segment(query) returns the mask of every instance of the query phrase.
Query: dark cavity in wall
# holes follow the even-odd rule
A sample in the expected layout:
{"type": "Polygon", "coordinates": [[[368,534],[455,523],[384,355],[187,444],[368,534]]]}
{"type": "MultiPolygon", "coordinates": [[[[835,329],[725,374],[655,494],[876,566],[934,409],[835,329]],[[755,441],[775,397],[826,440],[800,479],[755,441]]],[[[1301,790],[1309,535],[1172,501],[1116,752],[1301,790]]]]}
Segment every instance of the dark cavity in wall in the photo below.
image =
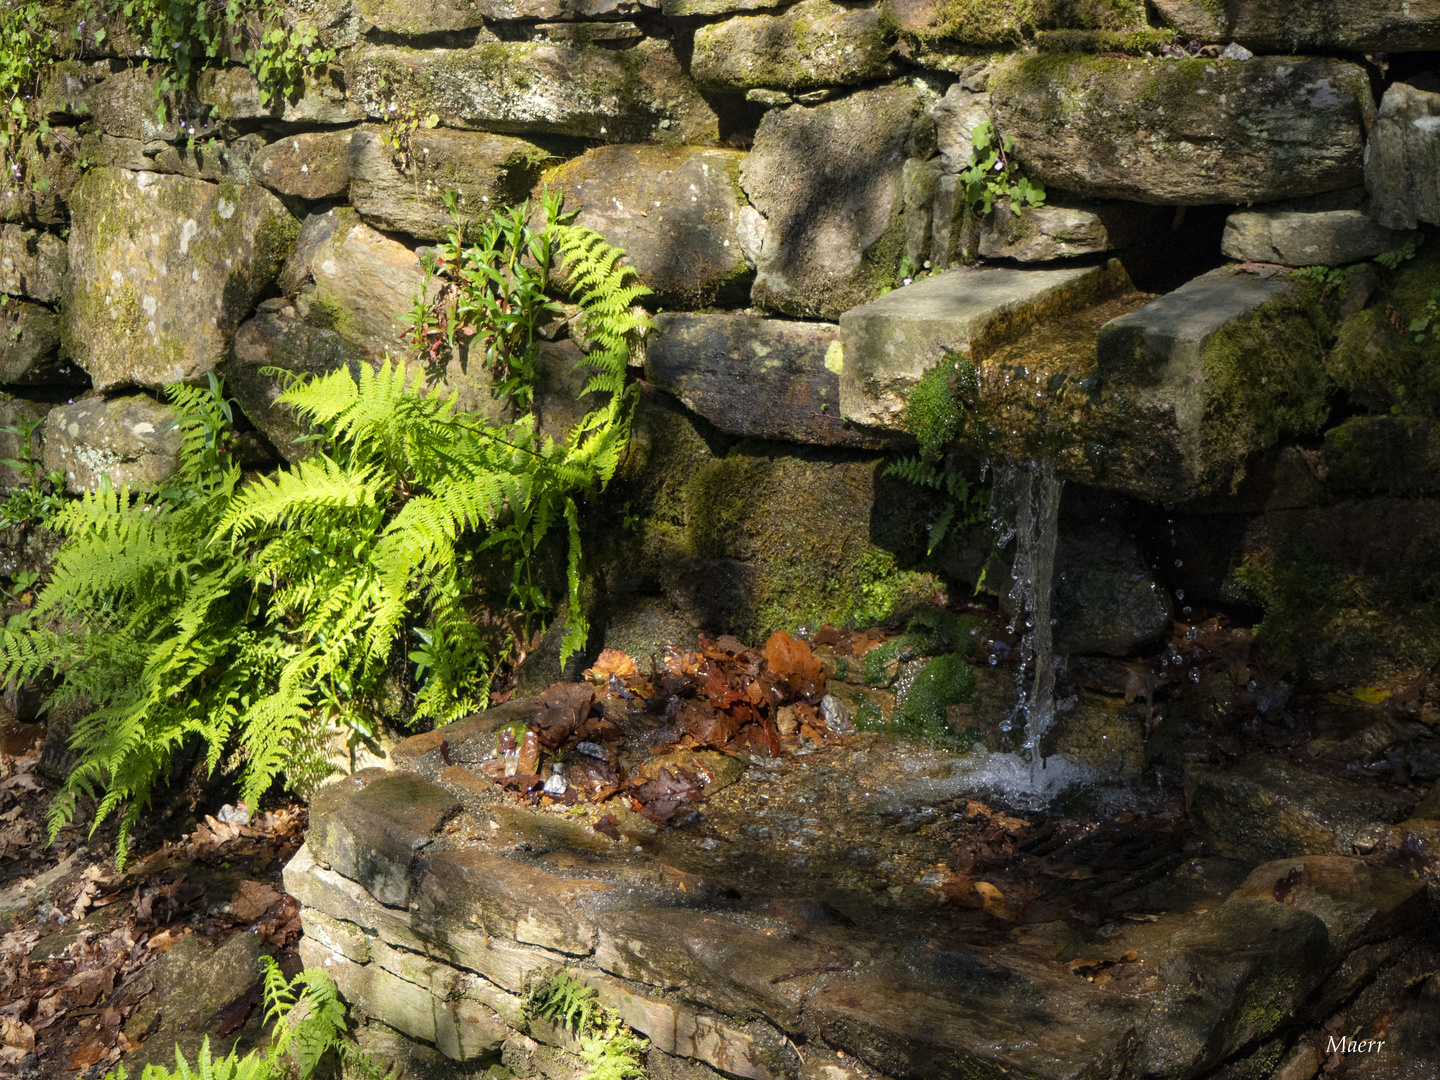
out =
{"type": "Polygon", "coordinates": [[[1170,208],[1160,216],[1144,239],[1117,254],[1137,288],[1144,292],[1169,293],[1194,278],[1228,261],[1219,249],[1226,219],[1235,208],[1231,206],[1191,206],[1170,208]]]}

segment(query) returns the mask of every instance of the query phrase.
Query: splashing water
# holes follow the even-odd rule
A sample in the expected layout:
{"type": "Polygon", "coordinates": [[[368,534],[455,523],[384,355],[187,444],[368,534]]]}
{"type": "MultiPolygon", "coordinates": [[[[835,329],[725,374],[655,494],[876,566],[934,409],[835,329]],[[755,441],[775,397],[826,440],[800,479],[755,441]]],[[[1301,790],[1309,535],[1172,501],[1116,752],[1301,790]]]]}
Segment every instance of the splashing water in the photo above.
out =
{"type": "Polygon", "coordinates": [[[1032,779],[1045,764],[1039,747],[1055,716],[1055,659],[1053,650],[1051,604],[1060,497],[1064,481],[1056,477],[1053,462],[1043,460],[993,465],[991,512],[998,548],[1015,542],[1009,599],[1014,627],[1020,631],[1020,666],[1017,676],[1018,701],[1016,717],[1025,727],[1024,747],[1031,762],[1032,779]]]}

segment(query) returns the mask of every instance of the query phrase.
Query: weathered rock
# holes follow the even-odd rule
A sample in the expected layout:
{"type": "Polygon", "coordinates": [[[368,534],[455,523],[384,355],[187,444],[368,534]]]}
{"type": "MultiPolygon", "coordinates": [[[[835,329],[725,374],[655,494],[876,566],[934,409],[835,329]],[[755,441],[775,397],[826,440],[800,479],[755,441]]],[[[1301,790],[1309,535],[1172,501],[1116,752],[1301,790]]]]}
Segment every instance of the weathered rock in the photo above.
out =
{"type": "Polygon", "coordinates": [[[489,22],[565,19],[616,19],[640,13],[646,6],[636,0],[440,0],[436,4],[424,0],[362,0],[360,13],[380,31],[399,36],[421,36],[475,29],[489,22]]]}
{"type": "Polygon", "coordinates": [[[1188,491],[1198,494],[1218,489],[1241,476],[1247,455],[1274,444],[1282,435],[1314,432],[1327,415],[1327,381],[1322,364],[1330,327],[1307,285],[1219,271],[1201,276],[1144,307],[1111,321],[1101,329],[1097,343],[1098,371],[1103,378],[1133,389],[1133,409],[1152,412],[1168,446],[1149,466],[1150,478],[1134,481],[1168,501],[1188,491]]]}
{"type": "Polygon", "coordinates": [[[132,985],[128,992],[122,991],[121,1000],[134,1005],[134,1010],[125,1022],[125,1030],[136,1043],[147,1030],[171,1036],[178,1032],[193,1028],[208,1027],[213,1017],[226,1005],[260,981],[262,973],[258,960],[264,950],[260,937],[247,933],[237,933],[208,955],[203,952],[198,935],[187,935],[157,961],[149,973],[155,991],[146,995],[142,986],[132,985]]]}
{"type": "Polygon", "coordinates": [[[283,388],[282,380],[262,370],[271,367],[306,375],[321,375],[345,367],[353,370],[367,358],[364,352],[333,329],[308,325],[299,319],[294,309],[287,306],[278,310],[264,311],[242,325],[235,335],[232,354],[225,367],[226,390],[234,395],[245,415],[287,461],[296,461],[311,451],[313,444],[301,441],[311,429],[297,416],[291,406],[276,403],[283,388]]]}
{"type": "MultiPolygon", "coordinates": [[[[100,132],[113,137],[148,142],[172,142],[181,136],[183,122],[194,118],[197,103],[183,91],[172,91],[164,95],[165,119],[161,121],[157,104],[158,71],[134,67],[109,76],[88,92],[89,110],[100,132]]],[[[195,133],[208,136],[211,128],[202,121],[195,133]]]]}
{"type": "Polygon", "coordinates": [[[1361,210],[1340,210],[1309,213],[1277,210],[1236,211],[1227,218],[1222,243],[1223,254],[1235,260],[1263,262],[1297,267],[1314,265],[1337,266],[1359,261],[1400,247],[1407,241],[1407,233],[1382,227],[1361,210]]]}
{"type": "Polygon", "coordinates": [[[1057,716],[1048,738],[1041,746],[1042,753],[1061,755],[1068,761],[1110,778],[1142,776],[1148,771],[1146,747],[1146,709],[1142,705],[1126,703],[1123,699],[1095,693],[1082,692],[1075,695],[1073,705],[1057,716]]]}
{"type": "Polygon", "coordinates": [[[349,146],[350,201],[366,222],[377,228],[431,240],[443,238],[453,225],[442,198],[447,191],[457,192],[461,211],[469,216],[525,200],[548,153],[528,141],[512,137],[438,128],[413,132],[403,153],[383,142],[384,131],[373,126],[355,130],[349,146]]]}
{"type": "Polygon", "coordinates": [[[1371,215],[1379,225],[1397,229],[1414,229],[1419,222],[1440,223],[1440,92],[1431,92],[1397,81],[1386,90],[1381,102],[1379,115],[1370,132],[1365,164],[1365,182],[1372,198],[1371,215]]]}
{"type": "Polygon", "coordinates": [[[1254,755],[1229,769],[1197,764],[1186,769],[1185,790],[1192,825],[1221,855],[1254,863],[1306,855],[1350,854],[1373,833],[1384,833],[1384,826],[1404,819],[1416,799],[1402,791],[1318,774],[1269,758],[1254,755]]]}
{"type": "Polygon", "coordinates": [[[662,0],[661,9],[665,17],[704,16],[724,15],[783,7],[783,0],[662,0]]]}
{"type": "Polygon", "coordinates": [[[863,91],[810,108],[798,106],[768,111],[760,123],[753,148],[741,169],[741,185],[767,222],[752,295],[757,306],[787,314],[831,319],[893,285],[904,246],[902,171],[912,128],[934,101],[929,92],[899,83],[863,91]]]}
{"type": "Polygon", "coordinates": [[[1333,491],[1347,493],[1381,493],[1393,496],[1440,492],[1440,427],[1429,421],[1403,419],[1389,415],[1352,417],[1326,431],[1324,437],[1325,486],[1333,491]]]}
{"type": "Polygon", "coordinates": [[[624,141],[651,138],[685,143],[714,142],[718,137],[718,121],[678,62],[669,41],[649,38],[629,48],[614,51],[599,45],[574,47],[530,42],[490,42],[465,50],[413,50],[390,46],[361,46],[348,57],[346,72],[350,92],[372,119],[389,119],[388,104],[398,96],[422,115],[434,111],[445,126],[497,131],[547,132],[624,141]]]}
{"type": "Polygon", "coordinates": [[[56,382],[73,384],[84,380],[84,374],[58,357],[59,335],[58,319],[54,311],[43,305],[23,300],[11,300],[0,307],[0,383],[31,385],[56,382]]]}
{"type": "Polygon", "coordinates": [[[1012,46],[1032,36],[1035,31],[1071,28],[1098,30],[1131,30],[1147,26],[1144,5],[1136,0],[999,0],[993,3],[974,0],[885,0],[883,7],[889,21],[903,37],[924,45],[1012,46]]]}
{"type": "Polygon", "coordinates": [[[176,468],[181,439],[179,431],[171,426],[175,418],[174,410],[145,395],[107,399],[92,397],[54,408],[47,417],[42,461],[46,469],[64,469],[67,491],[77,494],[97,489],[103,476],[108,476],[113,488],[152,489],[171,476],[176,468]]]}
{"type": "Polygon", "coordinates": [[[68,267],[68,256],[65,243],[51,233],[32,230],[13,224],[0,228],[0,291],[52,304],[60,299],[62,281],[68,267]]]}
{"type": "Polygon", "coordinates": [[[236,327],[275,278],[298,233],[298,225],[275,196],[255,186],[212,185],[189,179],[111,169],[93,169],[74,191],[69,273],[64,290],[62,340],[67,351],[83,364],[98,389],[127,385],[160,387],[169,382],[203,377],[223,360],[236,327]]]}
{"type": "Polygon", "coordinates": [[[1236,41],[1258,52],[1302,53],[1311,52],[1402,52],[1440,48],[1440,4],[1427,0],[1398,6],[1379,0],[1284,0],[1275,4],[1256,0],[1232,0],[1224,4],[1209,4],[1201,0],[1152,0],[1163,20],[1183,34],[1206,41],[1236,41]]]}
{"type": "Polygon", "coordinates": [[[40,89],[35,98],[35,110],[52,125],[62,125],[90,117],[90,94],[98,83],[112,73],[107,62],[89,63],[78,60],[58,60],[49,65],[40,75],[40,89]]]}
{"type": "Polygon", "coordinates": [[[411,311],[423,288],[423,273],[416,253],[365,225],[355,210],[345,207],[307,217],[296,245],[280,276],[280,286],[292,300],[299,316],[310,325],[331,330],[374,361],[402,352],[400,316],[411,311]]]}
{"type": "Polygon", "coordinates": [[[0,187],[0,220],[46,226],[63,226],[68,222],[67,207],[71,192],[82,176],[78,158],[79,135],[74,129],[52,128],[44,134],[33,128],[15,139],[9,152],[11,160],[23,176],[25,182],[6,184],[0,187]]]}
{"type": "Polygon", "coordinates": [[[1002,199],[981,224],[977,253],[985,258],[1035,262],[1106,252],[1126,247],[1142,239],[1157,221],[1157,211],[1153,208],[1131,203],[1107,203],[1061,200],[1014,212],[1008,199],[1002,199]]]}
{"type": "Polygon", "coordinates": [[[617,145],[593,148],[546,176],[546,185],[566,193],[565,209],[580,211],[575,223],[595,230],[625,252],[643,282],[656,291],[658,303],[666,307],[694,307],[720,302],[743,302],[748,272],[741,233],[741,209],[748,209],[737,178],[744,155],[730,150],[617,145]]]}
{"type": "Polygon", "coordinates": [[[250,168],[254,179],[278,195],[311,200],[341,199],[350,188],[349,149],[353,131],[345,129],[337,131],[306,132],[286,137],[264,147],[251,159],[250,168]]]}
{"type": "Polygon", "coordinates": [[[945,173],[958,173],[968,166],[973,151],[972,134],[975,128],[989,120],[990,105],[989,94],[969,89],[957,81],[948,88],[943,98],[933,107],[931,114],[936,126],[937,144],[942,168],[945,173]]]}
{"type": "Polygon", "coordinates": [[[1053,606],[1055,651],[1064,654],[1086,654],[1129,655],[1160,640],[1170,622],[1171,606],[1165,591],[1151,574],[1132,537],[1118,527],[1090,524],[1082,533],[1066,532],[1057,550],[1053,606]]]}
{"type": "Polygon", "coordinates": [[[410,898],[412,869],[420,851],[461,807],[450,793],[431,783],[406,774],[367,775],[368,771],[323,787],[312,802],[312,820],[306,841],[315,860],[359,884],[384,905],[404,907],[410,898]]]}
{"type": "Polygon", "coordinates": [[[1164,204],[1240,203],[1273,201],[1357,186],[1363,172],[1364,128],[1375,115],[1367,75],[1358,65],[1325,59],[1299,61],[1265,56],[1242,64],[1200,60],[1169,61],[1064,55],[1021,55],[998,65],[989,79],[998,131],[1016,140],[1016,156],[1027,174],[1055,187],[1085,195],[1164,204]]]}
{"type": "Polygon", "coordinates": [[[336,65],[321,65],[305,72],[303,88],[297,96],[284,97],[273,95],[261,103],[261,89],[255,76],[245,65],[204,69],[196,79],[196,98],[211,116],[224,118],[232,122],[277,120],[287,124],[310,126],[327,126],[349,124],[365,118],[366,111],[347,90],[343,72],[336,65]]]}
{"type": "Polygon", "coordinates": [[[741,90],[758,86],[802,91],[824,86],[857,84],[883,78],[895,70],[878,7],[850,8],[825,0],[804,0],[779,15],[746,15],[705,26],[696,33],[691,71],[699,85],[715,90],[741,90]]]}
{"type": "Polygon", "coordinates": [[[923,375],[950,354],[965,355],[977,363],[996,346],[1038,320],[1062,315],[1103,298],[1122,288],[1123,271],[1091,267],[1054,270],[1018,270],[1005,268],[955,269],[894,291],[875,301],[846,311],[839,320],[844,348],[840,390],[842,416],[856,423],[893,430],[906,430],[906,395],[923,375]]]}
{"type": "Polygon", "coordinates": [[[829,324],[765,319],[748,315],[692,315],[664,313],[656,317],[657,331],[646,343],[646,377],[723,431],[742,435],[824,445],[882,447],[885,436],[849,425],[840,418],[839,396],[843,355],[839,327],[829,324]]]}
{"type": "Polygon", "coordinates": [[[933,237],[934,198],[941,179],[940,163],[936,161],[922,161],[917,158],[910,158],[905,161],[902,178],[903,216],[905,239],[905,255],[913,267],[921,267],[929,256],[933,237]]]}

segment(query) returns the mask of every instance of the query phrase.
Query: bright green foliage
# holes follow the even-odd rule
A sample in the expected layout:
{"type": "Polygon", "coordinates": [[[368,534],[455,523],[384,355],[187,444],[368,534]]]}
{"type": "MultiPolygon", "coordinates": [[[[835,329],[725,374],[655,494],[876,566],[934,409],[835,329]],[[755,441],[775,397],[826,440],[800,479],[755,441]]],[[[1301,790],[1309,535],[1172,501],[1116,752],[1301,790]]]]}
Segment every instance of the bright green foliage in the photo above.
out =
{"type": "Polygon", "coordinates": [[[162,95],[186,85],[204,67],[223,66],[234,49],[242,49],[245,65],[256,75],[262,106],[273,97],[289,98],[303,91],[306,74],[312,67],[334,60],[335,50],[320,46],[318,30],[308,19],[289,11],[281,0],[100,0],[100,11],[121,15],[132,32],[144,41],[159,64],[161,76],[157,83],[157,110],[163,123],[167,109],[162,95]]]}
{"type": "Polygon", "coordinates": [[[967,358],[951,355],[939,364],[927,371],[908,393],[906,401],[906,417],[908,429],[920,443],[922,462],[931,463],[938,462],[945,451],[962,433],[968,412],[977,404],[978,380],[973,364],[967,358]]]}
{"type": "Polygon", "coordinates": [[[931,659],[916,677],[904,699],[901,709],[901,726],[914,733],[932,736],[945,736],[951,734],[947,722],[947,706],[969,702],[976,688],[976,675],[974,669],[956,652],[931,659]]]}
{"type": "Polygon", "coordinates": [[[581,1041],[580,1056],[589,1068],[584,1080],[645,1080],[647,1075],[642,1058],[649,1044],[624,1026],[620,1020],[599,1004],[597,991],[564,971],[532,984],[528,989],[524,1005],[525,1017],[550,1020],[578,1035],[581,1041]]]}
{"type": "Polygon", "coordinates": [[[1024,176],[1011,157],[1014,147],[1013,137],[997,137],[990,122],[986,119],[971,131],[972,151],[966,166],[960,173],[960,182],[964,185],[965,199],[968,210],[977,217],[990,213],[999,197],[1009,197],[1011,211],[1018,216],[1024,206],[1041,206],[1046,196],[1043,185],[1024,176]]]}
{"type": "Polygon", "coordinates": [[[1422,314],[1410,321],[1407,328],[1415,344],[1440,343],[1440,289],[1432,289],[1422,314]]]}
{"type": "Polygon", "coordinates": [[[34,455],[34,434],[43,422],[43,417],[26,417],[11,425],[0,427],[0,432],[16,435],[20,440],[20,458],[0,458],[0,464],[8,467],[21,477],[22,484],[11,489],[0,508],[0,529],[15,525],[47,525],[64,505],[63,494],[65,475],[63,469],[45,471],[34,455]]]}
{"type": "MultiPolygon", "coordinates": [[[[41,6],[38,2],[22,3],[9,0],[0,9],[0,111],[0,162],[6,186],[25,182],[23,166],[18,150],[21,138],[34,122],[29,114],[26,101],[34,92],[44,58],[53,44],[50,32],[44,27],[41,6]]],[[[48,132],[48,122],[41,120],[38,127],[41,134],[48,132]]],[[[39,182],[48,186],[48,179],[39,182]]]]}
{"type": "MultiPolygon", "coordinates": [[[[338,1058],[345,1074],[361,1080],[397,1080],[398,1068],[385,1073],[382,1065],[347,1038],[345,1011],[334,982],[320,969],[308,969],[287,982],[276,961],[263,956],[265,1021],[274,1024],[271,1045],[264,1055],[254,1051],[239,1059],[234,1051],[220,1060],[213,1059],[207,1035],[193,1069],[176,1045],[174,1070],[156,1065],[146,1065],[140,1080],[310,1080],[328,1056],[338,1058]],[[306,1006],[295,1019],[296,1005],[306,1006]]],[[[129,1080],[124,1065],[107,1074],[105,1080],[129,1080]]]]}

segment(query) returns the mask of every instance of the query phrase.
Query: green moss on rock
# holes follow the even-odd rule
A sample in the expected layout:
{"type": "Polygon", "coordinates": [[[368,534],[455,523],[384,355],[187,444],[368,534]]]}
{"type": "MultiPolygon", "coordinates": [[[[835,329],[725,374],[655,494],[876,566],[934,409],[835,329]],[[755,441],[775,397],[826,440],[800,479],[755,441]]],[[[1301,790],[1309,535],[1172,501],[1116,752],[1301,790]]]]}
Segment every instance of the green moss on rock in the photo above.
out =
{"type": "Polygon", "coordinates": [[[974,695],[977,681],[975,671],[959,654],[949,654],[931,659],[916,677],[904,699],[900,711],[901,727],[915,733],[933,736],[948,735],[947,708],[969,702],[974,695]]]}

